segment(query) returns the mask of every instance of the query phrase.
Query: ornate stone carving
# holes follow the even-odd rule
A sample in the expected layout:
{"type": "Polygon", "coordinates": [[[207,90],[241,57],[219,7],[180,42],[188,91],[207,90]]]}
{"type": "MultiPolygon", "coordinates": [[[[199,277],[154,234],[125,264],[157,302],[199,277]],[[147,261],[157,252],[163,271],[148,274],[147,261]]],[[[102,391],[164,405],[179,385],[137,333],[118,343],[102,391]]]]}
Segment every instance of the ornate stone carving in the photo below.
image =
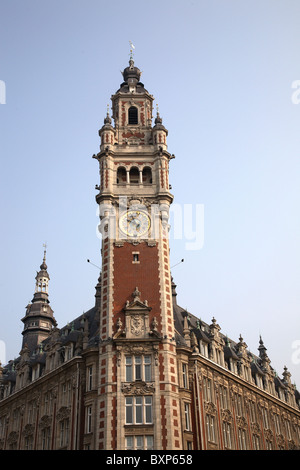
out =
{"type": "MultiPolygon", "coordinates": [[[[141,300],[141,293],[137,286],[132,294],[133,301],[127,301],[124,309],[125,315],[125,329],[124,333],[126,338],[135,338],[142,339],[149,337],[150,332],[149,321],[149,313],[151,310],[146,299],[143,303],[141,300]]],[[[116,335],[120,336],[119,327],[116,335]]]]}
{"type": "Polygon", "coordinates": [[[274,438],[273,433],[271,429],[266,429],[265,432],[265,436],[266,440],[270,441],[271,442],[272,442],[274,438]]]}
{"type": "Polygon", "coordinates": [[[69,418],[70,414],[70,407],[62,406],[58,411],[56,417],[57,415],[57,420],[60,421],[69,418]]]}
{"type": "Polygon", "coordinates": [[[131,333],[135,336],[139,336],[143,334],[145,329],[145,327],[143,319],[140,315],[132,315],[130,319],[130,329],[131,333]]]}
{"type": "Polygon", "coordinates": [[[260,436],[261,432],[259,424],[255,422],[256,423],[253,423],[251,424],[252,432],[254,435],[260,436]]]}
{"type": "Polygon", "coordinates": [[[140,395],[153,394],[155,390],[153,383],[149,383],[143,382],[137,381],[139,382],[133,382],[129,384],[122,383],[122,392],[127,395],[140,395]]]}
{"type": "Polygon", "coordinates": [[[216,405],[214,403],[210,402],[205,402],[204,407],[205,411],[209,414],[211,415],[215,415],[217,411],[216,405]]]}
{"type": "Polygon", "coordinates": [[[9,435],[7,440],[9,445],[16,443],[18,441],[19,433],[15,431],[12,431],[9,435]]]}
{"type": "Polygon", "coordinates": [[[26,424],[26,427],[25,425],[22,435],[23,433],[23,436],[27,437],[33,435],[34,433],[35,428],[34,425],[30,424],[26,424]]]}
{"type": "Polygon", "coordinates": [[[245,418],[240,416],[238,416],[237,419],[237,424],[240,429],[245,430],[247,429],[247,422],[245,418]]]}
{"type": "Polygon", "coordinates": [[[222,420],[225,422],[230,423],[234,420],[233,419],[232,413],[229,409],[225,409],[221,411],[222,420]]]}
{"type": "Polygon", "coordinates": [[[41,429],[43,429],[47,428],[51,426],[52,420],[51,416],[47,415],[44,415],[40,420],[40,421],[39,425],[41,429]]]}

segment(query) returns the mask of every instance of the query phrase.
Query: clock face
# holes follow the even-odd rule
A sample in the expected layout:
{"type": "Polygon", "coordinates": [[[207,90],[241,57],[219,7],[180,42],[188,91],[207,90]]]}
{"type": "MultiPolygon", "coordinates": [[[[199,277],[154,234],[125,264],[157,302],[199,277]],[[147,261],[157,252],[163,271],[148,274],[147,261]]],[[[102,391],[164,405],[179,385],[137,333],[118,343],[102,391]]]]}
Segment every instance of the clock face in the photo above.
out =
{"type": "Polygon", "coordinates": [[[135,210],[129,210],[123,214],[120,219],[119,224],[120,228],[122,232],[131,237],[135,238],[139,238],[147,234],[149,230],[150,226],[150,219],[147,213],[143,211],[135,210]]]}

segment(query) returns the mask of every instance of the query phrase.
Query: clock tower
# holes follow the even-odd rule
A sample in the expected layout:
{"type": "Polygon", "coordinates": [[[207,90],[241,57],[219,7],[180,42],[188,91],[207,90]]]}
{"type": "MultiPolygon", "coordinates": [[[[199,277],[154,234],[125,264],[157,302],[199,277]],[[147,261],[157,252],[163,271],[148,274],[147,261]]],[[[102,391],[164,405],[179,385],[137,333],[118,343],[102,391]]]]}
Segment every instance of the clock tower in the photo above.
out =
{"type": "Polygon", "coordinates": [[[131,54],[129,65],[123,72],[123,82],[112,98],[112,117],[108,111],[99,135],[101,140],[99,153],[93,157],[99,161],[100,179],[96,200],[99,206],[100,223],[99,227],[102,237],[102,248],[101,299],[99,332],[100,340],[98,405],[99,449],[115,450],[130,449],[180,449],[181,432],[175,338],[169,256],[169,208],[173,198],[168,186],[169,163],[173,156],[167,150],[167,131],[158,112],[153,124],[153,96],[145,89],[141,80],[141,72],[135,65],[131,54]]]}

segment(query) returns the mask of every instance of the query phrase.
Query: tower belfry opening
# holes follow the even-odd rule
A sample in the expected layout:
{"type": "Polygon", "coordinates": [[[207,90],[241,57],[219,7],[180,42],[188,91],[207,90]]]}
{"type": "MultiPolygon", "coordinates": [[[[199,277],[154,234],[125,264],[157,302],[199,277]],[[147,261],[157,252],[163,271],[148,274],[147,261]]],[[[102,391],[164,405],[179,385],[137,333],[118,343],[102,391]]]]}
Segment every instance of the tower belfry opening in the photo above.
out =
{"type": "Polygon", "coordinates": [[[131,125],[137,125],[138,123],[138,110],[135,106],[131,106],[128,110],[128,124],[131,125]]]}

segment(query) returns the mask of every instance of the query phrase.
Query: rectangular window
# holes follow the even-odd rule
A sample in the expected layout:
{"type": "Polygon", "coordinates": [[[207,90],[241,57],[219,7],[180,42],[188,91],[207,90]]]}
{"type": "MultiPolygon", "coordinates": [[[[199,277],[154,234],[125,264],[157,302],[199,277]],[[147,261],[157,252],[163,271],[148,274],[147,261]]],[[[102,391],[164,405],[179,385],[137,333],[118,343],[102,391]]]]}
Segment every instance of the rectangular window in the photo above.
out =
{"type": "Polygon", "coordinates": [[[135,424],[142,424],[143,422],[143,401],[142,403],[143,399],[142,397],[136,397],[135,400],[135,424]]]}
{"type": "Polygon", "coordinates": [[[153,420],[152,396],[146,396],[142,397],[138,396],[136,397],[125,397],[125,410],[126,424],[152,424],[153,420]]]}
{"type": "Polygon", "coordinates": [[[258,435],[253,435],[252,441],[253,439],[253,444],[254,450],[260,450],[260,439],[258,435]]]}
{"type": "Polygon", "coordinates": [[[125,356],[125,382],[129,382],[142,380],[147,382],[151,381],[151,355],[147,355],[143,356],[125,356]]]}
{"type": "Polygon", "coordinates": [[[151,381],[151,356],[144,356],[144,379],[147,383],[147,381],[151,381]]]}
{"type": "Polygon", "coordinates": [[[220,400],[221,408],[223,409],[227,409],[228,407],[227,392],[227,388],[223,386],[220,386],[220,400]]]}
{"type": "Polygon", "coordinates": [[[67,392],[66,394],[67,390],[66,383],[65,383],[63,384],[62,385],[62,404],[65,405],[67,404],[67,398],[66,400],[67,392]]]}
{"type": "Polygon", "coordinates": [[[235,396],[236,414],[239,416],[243,416],[243,399],[241,395],[237,394],[235,396]]]}
{"type": "Polygon", "coordinates": [[[144,448],[144,436],[136,436],[136,450],[143,450],[144,448]]]}
{"type": "Polygon", "coordinates": [[[153,446],[154,440],[152,435],[145,435],[147,436],[142,435],[138,435],[136,436],[126,436],[125,439],[125,450],[153,450],[153,446]]]}
{"type": "Polygon", "coordinates": [[[208,378],[204,377],[203,381],[204,389],[204,400],[208,402],[211,402],[212,400],[211,383],[211,380],[208,378]]]}
{"type": "Polygon", "coordinates": [[[274,413],[274,418],[275,426],[276,434],[280,434],[281,433],[280,424],[280,420],[279,415],[275,414],[274,413]]]}
{"type": "Polygon", "coordinates": [[[285,420],[286,428],[286,435],[288,440],[291,440],[292,438],[291,431],[290,422],[287,420],[285,420]]]}
{"type": "Polygon", "coordinates": [[[263,424],[264,428],[267,429],[268,429],[269,425],[268,424],[268,413],[266,409],[267,408],[262,408],[263,424]]]}
{"type": "Polygon", "coordinates": [[[25,450],[32,450],[33,446],[33,437],[32,435],[25,437],[25,450]]]}
{"type": "Polygon", "coordinates": [[[135,380],[141,380],[142,378],[142,368],[141,370],[142,363],[141,358],[140,356],[136,356],[135,359],[135,380]]]}
{"type": "Polygon", "coordinates": [[[208,441],[215,442],[215,417],[212,415],[206,415],[206,423],[207,437],[208,441]]]}
{"type": "Polygon", "coordinates": [[[242,450],[246,450],[246,431],[240,428],[239,427],[238,431],[239,449],[242,450]]]}
{"type": "Polygon", "coordinates": [[[127,356],[125,360],[126,372],[126,382],[131,382],[132,380],[132,357],[128,356],[127,356]]]}
{"type": "Polygon", "coordinates": [[[191,430],[190,419],[190,405],[187,403],[184,404],[185,420],[185,430],[189,431],[191,430]]]}
{"type": "Polygon", "coordinates": [[[88,406],[87,408],[86,419],[86,433],[91,433],[92,431],[92,406],[88,406]]]}
{"type": "Polygon", "coordinates": [[[145,422],[146,424],[150,424],[153,422],[152,415],[152,398],[151,396],[147,396],[144,398],[145,404],[145,422]]]}
{"type": "Polygon", "coordinates": [[[140,260],[139,262],[139,252],[134,252],[132,253],[133,255],[133,259],[132,263],[135,264],[139,264],[140,260]]]}
{"type": "Polygon", "coordinates": [[[249,402],[250,408],[250,416],[251,422],[256,422],[256,415],[255,402],[251,401],[249,402]]]}
{"type": "Polygon", "coordinates": [[[91,391],[93,388],[93,367],[91,366],[89,367],[88,368],[87,385],[87,391],[91,391]]]}
{"type": "Polygon", "coordinates": [[[223,435],[224,445],[225,449],[231,449],[232,444],[231,443],[231,424],[226,422],[223,422],[223,435]]]}
{"type": "Polygon", "coordinates": [[[46,427],[48,428],[43,429],[42,434],[42,450],[50,450],[50,427],[46,427]]]}
{"type": "Polygon", "coordinates": [[[69,420],[67,419],[60,421],[60,447],[63,447],[68,445],[69,437],[69,420]]]}
{"type": "Polygon", "coordinates": [[[126,397],[125,402],[125,408],[126,424],[133,424],[133,397],[126,397]]]}
{"type": "Polygon", "coordinates": [[[134,450],[134,446],[133,443],[134,437],[132,436],[127,436],[125,439],[126,443],[125,450],[134,450]]]}
{"type": "Polygon", "coordinates": [[[183,386],[184,388],[188,388],[188,378],[187,369],[187,365],[186,363],[182,363],[182,370],[183,386]]]}

